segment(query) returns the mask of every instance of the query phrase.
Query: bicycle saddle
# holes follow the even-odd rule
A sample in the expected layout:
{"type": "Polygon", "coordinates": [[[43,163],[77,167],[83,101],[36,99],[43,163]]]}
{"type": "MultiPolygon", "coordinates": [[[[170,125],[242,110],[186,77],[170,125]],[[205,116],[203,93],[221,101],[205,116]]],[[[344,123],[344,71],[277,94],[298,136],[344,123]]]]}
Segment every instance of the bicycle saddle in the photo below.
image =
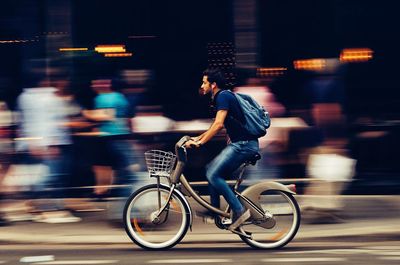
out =
{"type": "Polygon", "coordinates": [[[246,163],[250,164],[255,165],[257,161],[261,159],[261,155],[258,153],[255,154],[255,155],[246,161],[246,163]]]}

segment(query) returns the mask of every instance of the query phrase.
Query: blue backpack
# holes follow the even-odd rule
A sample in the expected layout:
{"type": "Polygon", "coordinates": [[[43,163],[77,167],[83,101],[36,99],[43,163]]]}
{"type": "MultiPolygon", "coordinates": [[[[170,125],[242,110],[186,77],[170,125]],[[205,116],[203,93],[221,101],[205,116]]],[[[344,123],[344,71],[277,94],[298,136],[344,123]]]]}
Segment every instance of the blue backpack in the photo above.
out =
{"type": "Polygon", "coordinates": [[[234,94],[239,104],[245,119],[245,124],[243,124],[238,121],[241,125],[246,131],[249,135],[249,136],[258,138],[266,135],[267,131],[271,124],[270,114],[251,97],[251,96],[243,94],[230,92],[234,94]]]}

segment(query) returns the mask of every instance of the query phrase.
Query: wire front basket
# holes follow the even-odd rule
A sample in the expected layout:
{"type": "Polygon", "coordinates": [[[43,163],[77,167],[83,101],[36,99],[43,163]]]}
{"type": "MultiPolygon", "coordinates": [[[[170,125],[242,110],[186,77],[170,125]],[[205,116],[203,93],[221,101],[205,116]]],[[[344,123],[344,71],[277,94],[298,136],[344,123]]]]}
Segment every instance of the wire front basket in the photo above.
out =
{"type": "Polygon", "coordinates": [[[151,150],[146,152],[145,153],[145,158],[148,170],[150,174],[150,176],[158,176],[169,177],[172,171],[175,164],[176,159],[176,155],[171,152],[167,152],[160,150],[151,150]]]}

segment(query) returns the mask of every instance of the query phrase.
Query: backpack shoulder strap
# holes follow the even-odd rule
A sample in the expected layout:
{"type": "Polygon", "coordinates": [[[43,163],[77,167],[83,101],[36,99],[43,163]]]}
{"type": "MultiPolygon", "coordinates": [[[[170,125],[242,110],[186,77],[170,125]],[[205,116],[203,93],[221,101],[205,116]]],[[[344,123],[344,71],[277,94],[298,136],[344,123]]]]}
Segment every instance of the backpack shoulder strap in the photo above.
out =
{"type": "MultiPolygon", "coordinates": [[[[245,114],[241,103],[242,98],[239,96],[243,94],[236,93],[230,90],[224,90],[234,95],[239,106],[239,108],[243,117],[244,117],[245,114]]],[[[241,126],[244,126],[243,122],[242,122],[231,115],[228,115],[228,119],[229,118],[241,126]]]]}
{"type": "Polygon", "coordinates": [[[215,106],[216,102],[216,101],[219,95],[225,91],[227,91],[232,92],[228,90],[221,90],[217,92],[217,93],[212,100],[212,102],[215,106]]]}

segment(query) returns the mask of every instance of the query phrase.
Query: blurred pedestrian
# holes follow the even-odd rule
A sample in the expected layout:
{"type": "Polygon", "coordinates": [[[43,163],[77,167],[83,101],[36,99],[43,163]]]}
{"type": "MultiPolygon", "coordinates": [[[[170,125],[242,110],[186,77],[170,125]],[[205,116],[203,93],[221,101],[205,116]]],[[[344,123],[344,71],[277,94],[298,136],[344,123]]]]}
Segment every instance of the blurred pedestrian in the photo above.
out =
{"type": "Polygon", "coordinates": [[[10,224],[3,215],[1,205],[3,193],[2,186],[3,181],[5,177],[10,164],[11,157],[12,153],[11,128],[12,120],[12,113],[8,108],[6,102],[0,101],[0,226],[4,226],[10,224]]]}
{"type": "MultiPolygon", "coordinates": [[[[117,92],[113,86],[113,80],[110,78],[92,80],[91,87],[97,94],[94,100],[94,110],[84,110],[83,115],[88,119],[98,123],[97,129],[100,136],[100,150],[101,154],[97,158],[96,164],[100,164],[104,166],[110,165],[114,171],[112,184],[123,186],[116,188],[116,196],[122,198],[115,206],[110,207],[109,212],[111,221],[122,222],[122,211],[124,206],[125,200],[140,184],[137,174],[134,173],[138,166],[135,160],[135,156],[132,142],[129,138],[131,133],[130,122],[130,107],[128,101],[122,93],[117,92]]],[[[96,153],[99,151],[96,147],[96,153]]]]}
{"type": "Polygon", "coordinates": [[[317,222],[321,223],[330,222],[338,222],[342,221],[339,214],[343,206],[340,200],[340,196],[354,175],[355,169],[356,161],[350,157],[348,147],[348,139],[346,122],[344,86],[341,80],[344,68],[338,61],[333,59],[328,61],[330,67],[315,73],[308,82],[305,87],[305,92],[309,96],[311,108],[310,109],[313,125],[320,133],[322,137],[321,142],[317,147],[311,148],[306,152],[308,156],[306,167],[308,176],[314,178],[305,189],[305,195],[313,195],[306,197],[302,204],[306,219],[312,222],[317,222]]]}
{"type": "MultiPolygon", "coordinates": [[[[258,182],[267,178],[272,179],[281,177],[281,171],[277,162],[280,158],[279,153],[275,151],[276,148],[275,143],[271,143],[271,140],[277,137],[271,137],[271,132],[275,131],[273,124],[265,136],[259,138],[260,153],[262,158],[255,166],[249,167],[246,171],[246,180],[248,184],[258,182]]],[[[244,80],[243,84],[234,88],[235,92],[249,95],[257,101],[262,106],[267,110],[272,118],[282,117],[285,113],[286,109],[280,102],[278,102],[275,96],[267,85],[260,79],[252,75],[251,73],[243,71],[243,73],[240,73],[242,77],[238,80],[244,80]]]]}
{"type": "Polygon", "coordinates": [[[20,113],[19,118],[19,137],[17,143],[17,151],[22,152],[23,163],[42,165],[47,169],[41,171],[43,175],[33,187],[36,200],[32,201],[37,221],[51,223],[74,222],[80,221],[80,218],[73,216],[65,207],[63,200],[66,196],[65,189],[67,185],[70,166],[71,139],[67,124],[68,120],[67,118],[65,101],[60,98],[57,88],[52,86],[52,82],[45,78],[38,81],[36,86],[29,88],[25,88],[18,98],[17,102],[20,113]],[[51,197],[45,200],[44,196],[51,197]]]}

